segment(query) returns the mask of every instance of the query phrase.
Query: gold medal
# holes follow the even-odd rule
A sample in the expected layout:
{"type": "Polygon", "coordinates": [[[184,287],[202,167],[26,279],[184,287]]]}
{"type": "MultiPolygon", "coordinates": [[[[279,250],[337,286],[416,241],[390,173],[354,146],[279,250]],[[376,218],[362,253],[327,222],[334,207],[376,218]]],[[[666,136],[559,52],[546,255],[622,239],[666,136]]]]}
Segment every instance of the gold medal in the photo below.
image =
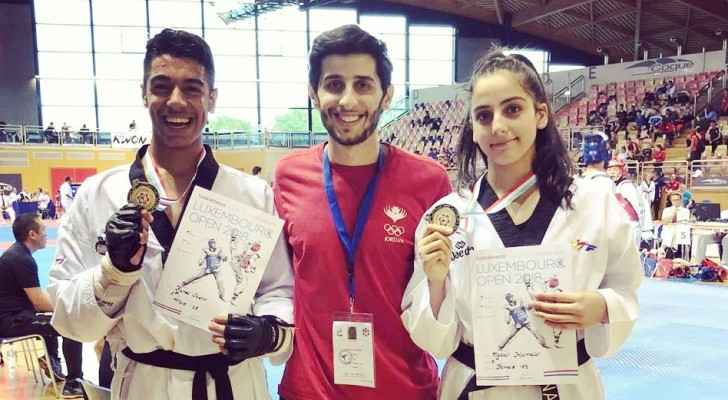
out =
{"type": "Polygon", "coordinates": [[[128,202],[139,206],[147,211],[152,212],[158,207],[160,199],[159,193],[154,186],[147,182],[136,180],[132,183],[132,187],[128,193],[127,200],[128,202]]]}
{"type": "Polygon", "coordinates": [[[459,213],[455,207],[449,204],[440,204],[434,208],[434,210],[428,215],[427,219],[429,223],[451,228],[451,234],[455,232],[459,227],[460,219],[459,213]]]}

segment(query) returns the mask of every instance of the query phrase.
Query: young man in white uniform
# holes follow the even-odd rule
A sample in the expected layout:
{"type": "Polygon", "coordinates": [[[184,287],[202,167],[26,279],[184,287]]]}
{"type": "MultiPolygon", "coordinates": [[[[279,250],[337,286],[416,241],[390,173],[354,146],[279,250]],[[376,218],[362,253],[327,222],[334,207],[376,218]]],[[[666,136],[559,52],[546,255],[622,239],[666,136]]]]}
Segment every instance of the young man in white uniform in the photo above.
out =
{"type": "Polygon", "coordinates": [[[64,213],[68,213],[70,211],[74,198],[72,189],[71,184],[71,179],[68,175],[64,180],[59,189],[60,193],[60,199],[62,207],[63,207],[64,213]]]}
{"type": "Polygon", "coordinates": [[[274,363],[286,361],[292,336],[286,332],[280,319],[292,321],[293,279],[285,242],[278,242],[258,288],[252,306],[232,311],[246,316],[231,314],[225,332],[226,354],[222,354],[209,333],[163,315],[153,306],[152,301],[191,189],[199,186],[273,214],[274,210],[272,190],[253,178],[216,162],[210,148],[202,145],[201,133],[217,96],[211,52],[204,40],[187,32],[165,29],[148,42],[143,87],[144,104],[149,110],[153,128],[151,144],[140,149],[133,164],[112,169],[88,179],[79,190],[74,208],[65,216],[59,229],[57,255],[51,271],[49,291],[55,307],[53,326],[65,336],[89,343],[106,336],[114,356],[115,373],[112,384],[112,399],[196,399],[269,399],[261,355],[269,355],[274,363]],[[126,202],[134,180],[160,182],[157,188],[166,208],[148,212],[126,202]],[[108,252],[104,259],[94,251],[97,236],[104,233],[108,252]]]}

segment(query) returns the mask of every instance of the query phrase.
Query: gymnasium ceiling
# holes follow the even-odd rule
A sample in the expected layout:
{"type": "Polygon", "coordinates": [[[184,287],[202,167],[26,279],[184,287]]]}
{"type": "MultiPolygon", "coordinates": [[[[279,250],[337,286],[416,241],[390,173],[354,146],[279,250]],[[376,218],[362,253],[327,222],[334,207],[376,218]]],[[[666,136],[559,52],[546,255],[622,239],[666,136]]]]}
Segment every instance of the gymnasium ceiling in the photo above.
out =
{"type": "Polygon", "coordinates": [[[649,50],[651,58],[661,53],[665,56],[676,55],[677,44],[682,44],[682,54],[700,52],[704,46],[708,51],[722,49],[722,38],[728,38],[728,0],[425,0],[388,0],[389,2],[409,5],[476,19],[487,23],[506,26],[510,23],[513,30],[562,43],[592,54],[598,54],[598,47],[608,53],[611,59],[633,59],[636,40],[640,45],[638,53],[640,59],[644,50],[649,50]]]}

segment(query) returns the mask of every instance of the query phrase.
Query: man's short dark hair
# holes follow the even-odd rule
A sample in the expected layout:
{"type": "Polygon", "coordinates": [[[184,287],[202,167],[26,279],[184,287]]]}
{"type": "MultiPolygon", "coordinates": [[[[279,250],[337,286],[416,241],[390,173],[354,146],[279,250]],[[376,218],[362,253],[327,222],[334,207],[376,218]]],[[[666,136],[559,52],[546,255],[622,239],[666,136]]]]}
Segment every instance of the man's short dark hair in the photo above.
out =
{"type": "Polygon", "coordinates": [[[28,237],[30,231],[34,231],[39,233],[41,228],[41,224],[40,219],[38,215],[34,213],[26,213],[18,216],[14,221],[12,226],[12,230],[16,241],[20,242],[24,242],[28,237]]]}
{"type": "Polygon", "coordinates": [[[70,176],[66,176],[64,179],[64,181],[68,182],[72,181],[71,180],[70,176]]]}
{"type": "Polygon", "coordinates": [[[200,37],[196,35],[185,31],[166,28],[149,40],[146,46],[146,52],[144,60],[144,86],[146,89],[146,84],[151,68],[152,62],[155,58],[166,54],[178,58],[187,58],[195,61],[205,68],[207,82],[210,88],[214,88],[214,77],[215,73],[213,59],[211,50],[208,44],[200,37]]]}
{"type": "Polygon", "coordinates": [[[252,169],[252,174],[254,175],[258,175],[261,171],[262,170],[261,167],[257,166],[254,166],[252,169]]]}
{"type": "Polygon", "coordinates": [[[323,59],[328,56],[333,55],[367,54],[373,57],[376,63],[376,70],[384,92],[390,87],[393,66],[387,54],[387,48],[385,43],[371,35],[356,25],[345,25],[322,33],[315,38],[309,56],[309,85],[316,90],[320,81],[323,59]]]}

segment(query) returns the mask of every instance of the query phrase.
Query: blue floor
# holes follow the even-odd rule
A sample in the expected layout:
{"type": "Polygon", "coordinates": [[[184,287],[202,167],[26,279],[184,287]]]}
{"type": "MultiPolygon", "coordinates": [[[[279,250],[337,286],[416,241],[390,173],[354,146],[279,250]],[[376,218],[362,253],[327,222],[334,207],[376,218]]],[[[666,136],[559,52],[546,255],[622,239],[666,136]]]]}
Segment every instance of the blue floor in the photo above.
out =
{"type": "MultiPolygon", "coordinates": [[[[719,286],[669,281],[646,280],[640,290],[641,316],[629,340],[618,355],[610,359],[600,359],[596,361],[601,370],[606,389],[608,400],[658,399],[663,400],[728,400],[728,286],[719,286]]],[[[49,247],[34,254],[39,266],[41,285],[46,286],[48,279],[48,269],[54,256],[54,248],[49,247]]],[[[275,394],[283,372],[283,367],[274,367],[266,362],[267,374],[270,392],[275,394]]],[[[12,234],[6,226],[0,229],[0,241],[12,242],[12,234]]],[[[55,239],[57,229],[49,229],[49,239],[55,239]]]]}

